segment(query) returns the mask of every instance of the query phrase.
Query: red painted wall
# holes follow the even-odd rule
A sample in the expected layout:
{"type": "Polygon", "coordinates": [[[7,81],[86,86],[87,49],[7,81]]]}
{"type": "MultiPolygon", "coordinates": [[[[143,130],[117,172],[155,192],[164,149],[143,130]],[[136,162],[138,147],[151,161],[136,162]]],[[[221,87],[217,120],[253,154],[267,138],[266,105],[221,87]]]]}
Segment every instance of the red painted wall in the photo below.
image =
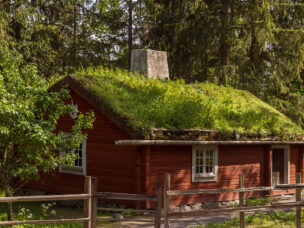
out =
{"type": "MultiPolygon", "coordinates": [[[[85,101],[78,95],[72,91],[71,96],[75,104],[77,104],[80,112],[84,113],[93,110],[96,118],[93,129],[85,131],[88,135],[87,144],[86,171],[88,176],[93,176],[98,178],[98,191],[124,192],[129,193],[135,193],[142,190],[138,186],[139,181],[142,179],[142,174],[141,169],[136,168],[138,165],[138,159],[139,153],[137,147],[116,147],[114,141],[121,139],[129,139],[128,135],[120,129],[92,106],[85,101]]],[[[84,188],[84,177],[82,176],[70,174],[60,173],[58,171],[46,176],[42,176],[41,180],[37,183],[31,183],[30,186],[38,190],[56,193],[82,193],[84,188]]],[[[66,132],[69,132],[73,123],[72,119],[69,115],[61,118],[58,124],[58,130],[66,132]]]]}
{"type": "MultiPolygon", "coordinates": [[[[244,178],[244,187],[268,186],[268,162],[267,151],[270,146],[262,145],[236,145],[231,146],[218,146],[218,180],[215,182],[192,183],[191,179],[192,153],[192,146],[155,146],[151,147],[150,169],[150,183],[148,191],[151,195],[154,192],[157,181],[163,181],[165,173],[171,173],[171,189],[177,190],[188,189],[205,189],[228,188],[237,188],[239,184],[239,174],[243,172],[244,178]]],[[[238,199],[238,193],[226,193],[224,194],[203,195],[175,196],[171,197],[171,205],[191,204],[201,202],[207,202],[224,201],[238,199]]],[[[300,163],[299,160],[299,146],[290,146],[290,183],[295,183],[295,176],[300,163]]],[[[254,193],[248,193],[244,195],[247,197],[260,196],[267,193],[258,192],[254,193]]],[[[277,191],[270,194],[280,194],[287,193],[286,191],[277,191]]]]}

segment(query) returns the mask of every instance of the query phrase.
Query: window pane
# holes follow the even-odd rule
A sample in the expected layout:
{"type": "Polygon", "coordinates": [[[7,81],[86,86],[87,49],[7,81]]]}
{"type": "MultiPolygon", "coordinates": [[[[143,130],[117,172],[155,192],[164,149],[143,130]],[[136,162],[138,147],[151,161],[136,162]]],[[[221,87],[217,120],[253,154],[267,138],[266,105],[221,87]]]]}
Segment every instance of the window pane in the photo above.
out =
{"type": "Polygon", "coordinates": [[[198,158],[200,154],[198,150],[196,150],[196,158],[198,158]]]}
{"type": "Polygon", "coordinates": [[[209,158],[207,159],[206,160],[206,165],[213,165],[213,158],[209,158]]]}
{"type": "Polygon", "coordinates": [[[74,166],[78,167],[82,167],[82,144],[80,144],[80,146],[76,148],[74,152],[77,157],[74,162],[74,166]]]}
{"type": "Polygon", "coordinates": [[[206,173],[213,173],[213,166],[206,166],[206,173]]]}
{"type": "Polygon", "coordinates": [[[214,161],[215,151],[212,149],[196,149],[195,152],[195,172],[198,174],[210,174],[214,173],[214,161]]]}

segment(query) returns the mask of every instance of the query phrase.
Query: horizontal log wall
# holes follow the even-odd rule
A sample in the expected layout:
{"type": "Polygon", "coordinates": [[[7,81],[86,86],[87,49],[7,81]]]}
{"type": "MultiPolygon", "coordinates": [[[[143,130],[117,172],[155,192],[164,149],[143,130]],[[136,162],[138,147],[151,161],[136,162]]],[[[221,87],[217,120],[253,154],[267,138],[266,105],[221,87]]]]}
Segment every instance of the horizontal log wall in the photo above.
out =
{"type": "MultiPolygon", "coordinates": [[[[84,113],[93,111],[95,115],[94,129],[86,131],[88,138],[87,142],[86,171],[86,175],[98,177],[98,191],[107,192],[142,193],[142,186],[138,187],[138,183],[143,177],[142,167],[136,168],[137,165],[142,163],[137,159],[139,151],[137,147],[116,147],[114,141],[120,139],[129,139],[129,136],[120,129],[92,106],[82,99],[79,95],[72,91],[71,92],[71,96],[75,104],[77,104],[80,112],[84,113]]],[[[53,175],[43,176],[38,185],[35,183],[31,183],[30,187],[47,192],[60,193],[79,193],[83,191],[84,177],[79,175],[60,173],[57,171],[52,174],[53,175]]],[[[58,126],[58,130],[66,132],[70,132],[71,126],[74,124],[72,118],[68,115],[60,119],[58,126]]]]}
{"type": "MultiPolygon", "coordinates": [[[[212,182],[193,183],[191,174],[192,160],[192,146],[151,146],[150,171],[150,185],[148,190],[152,194],[154,190],[155,182],[162,180],[165,173],[171,173],[171,189],[208,189],[237,188],[239,185],[239,174],[243,172],[244,178],[244,187],[251,187],[265,186],[268,180],[264,179],[270,177],[267,173],[267,145],[224,145],[218,147],[218,181],[212,182]]],[[[175,205],[190,204],[201,202],[206,202],[225,201],[238,199],[238,193],[223,193],[225,194],[203,195],[172,196],[171,201],[171,206],[175,205]]],[[[295,176],[298,162],[300,145],[290,145],[290,183],[295,183],[295,176]]],[[[244,197],[254,197],[264,195],[270,192],[247,192],[244,197]]],[[[282,190],[269,193],[273,195],[291,193],[295,190],[289,190],[289,192],[282,190]]]]}

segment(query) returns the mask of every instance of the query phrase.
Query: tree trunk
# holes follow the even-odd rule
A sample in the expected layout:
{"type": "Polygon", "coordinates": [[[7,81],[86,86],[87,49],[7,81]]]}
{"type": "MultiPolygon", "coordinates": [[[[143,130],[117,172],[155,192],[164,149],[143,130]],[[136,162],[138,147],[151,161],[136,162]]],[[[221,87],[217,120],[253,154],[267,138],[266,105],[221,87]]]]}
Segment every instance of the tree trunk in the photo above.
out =
{"type": "MultiPolygon", "coordinates": [[[[257,19],[257,15],[256,17],[255,12],[252,12],[252,14],[250,18],[251,23],[250,24],[251,42],[249,52],[249,56],[251,61],[254,65],[256,69],[258,69],[260,64],[260,53],[261,47],[258,42],[258,40],[256,34],[256,26],[255,22],[257,19]]],[[[250,3],[252,4],[252,8],[254,8],[258,7],[258,6],[255,0],[254,0],[250,3]]]]}
{"type": "Polygon", "coordinates": [[[130,71],[131,69],[131,55],[133,40],[133,32],[132,34],[133,21],[132,17],[133,9],[132,9],[133,7],[132,0],[128,0],[128,66],[130,71]]]}
{"type": "MultiPolygon", "coordinates": [[[[6,198],[7,197],[12,197],[12,194],[10,190],[9,186],[6,181],[5,179],[1,178],[2,186],[4,190],[6,198]]],[[[8,221],[13,221],[14,217],[13,219],[13,203],[9,202],[8,204],[7,202],[7,215],[8,221]]]]}
{"type": "Polygon", "coordinates": [[[219,78],[219,84],[225,84],[225,72],[222,68],[228,65],[228,60],[230,47],[229,40],[229,36],[230,16],[231,6],[229,2],[229,0],[222,0],[221,3],[221,10],[220,14],[221,26],[220,43],[219,54],[220,62],[220,66],[221,72],[219,78]]]}
{"type": "Polygon", "coordinates": [[[208,58],[207,47],[203,47],[205,48],[202,50],[201,62],[202,74],[201,79],[203,82],[207,81],[208,77],[207,79],[208,71],[208,58]]]}
{"type": "MultiPolygon", "coordinates": [[[[9,202],[8,204],[7,202],[7,215],[8,221],[12,221],[14,220],[13,213],[13,203],[9,202]]],[[[11,195],[10,191],[5,190],[5,196],[8,197],[12,197],[12,193],[11,195]]]]}
{"type": "MultiPolygon", "coordinates": [[[[2,161],[2,166],[0,166],[0,183],[2,183],[2,186],[6,197],[11,197],[12,195],[12,191],[11,193],[10,188],[7,176],[6,175],[6,168],[7,168],[6,164],[8,160],[10,149],[11,144],[9,144],[5,146],[4,145],[2,161]]],[[[13,205],[10,201],[10,203],[7,203],[7,213],[8,221],[13,221],[13,205]]]]}
{"type": "Polygon", "coordinates": [[[259,65],[259,59],[260,47],[257,41],[256,33],[255,29],[255,25],[252,24],[251,27],[251,44],[249,53],[251,62],[253,63],[256,69],[258,69],[259,65]]]}

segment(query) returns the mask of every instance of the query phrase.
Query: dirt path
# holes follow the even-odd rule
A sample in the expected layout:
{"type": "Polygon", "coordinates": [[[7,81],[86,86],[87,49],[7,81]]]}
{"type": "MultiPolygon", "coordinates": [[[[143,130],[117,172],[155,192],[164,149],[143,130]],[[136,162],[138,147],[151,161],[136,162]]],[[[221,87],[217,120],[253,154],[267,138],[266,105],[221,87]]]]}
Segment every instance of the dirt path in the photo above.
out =
{"type": "MultiPolygon", "coordinates": [[[[187,228],[191,227],[196,228],[198,224],[205,225],[209,223],[210,222],[215,222],[229,219],[232,217],[237,217],[239,213],[222,213],[218,214],[200,215],[199,216],[177,217],[170,218],[170,228],[182,228],[187,227],[187,228]]],[[[140,217],[135,217],[134,219],[130,219],[127,221],[117,222],[113,224],[113,228],[153,228],[153,217],[146,216],[142,216],[140,217]]],[[[283,200],[279,201],[281,202],[291,202],[295,200],[294,197],[283,200]]],[[[266,209],[262,209],[258,212],[267,212],[267,210],[266,209]]]]}
{"type": "MultiPolygon", "coordinates": [[[[206,225],[210,222],[220,221],[223,220],[230,219],[232,215],[232,213],[220,213],[222,214],[204,215],[199,216],[183,217],[175,217],[170,219],[170,228],[177,228],[192,227],[196,227],[198,223],[206,225]]],[[[153,228],[153,217],[140,217],[135,219],[137,220],[135,221],[126,221],[117,223],[115,227],[120,228],[153,228]]]]}

